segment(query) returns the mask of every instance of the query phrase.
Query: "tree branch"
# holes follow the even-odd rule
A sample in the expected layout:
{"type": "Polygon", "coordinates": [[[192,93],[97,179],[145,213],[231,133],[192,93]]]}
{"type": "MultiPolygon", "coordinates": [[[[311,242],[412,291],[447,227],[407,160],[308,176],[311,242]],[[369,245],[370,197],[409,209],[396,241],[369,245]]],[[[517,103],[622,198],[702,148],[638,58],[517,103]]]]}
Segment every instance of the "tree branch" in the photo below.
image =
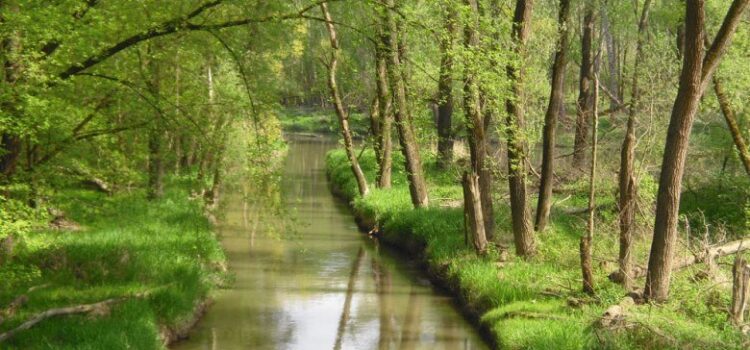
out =
{"type": "Polygon", "coordinates": [[[81,73],[87,69],[100,63],[122,51],[141,42],[178,32],[183,30],[192,31],[211,31],[255,23],[275,21],[279,21],[302,18],[307,12],[325,2],[325,0],[318,0],[296,11],[285,14],[277,14],[256,18],[248,18],[212,24],[196,24],[190,23],[190,20],[196,17],[208,9],[212,8],[221,4],[224,0],[213,0],[202,5],[188,14],[184,16],[173,19],[152,27],[144,31],[129,37],[87,58],[81,62],[72,65],[62,72],[58,74],[59,78],[64,80],[81,73]]]}

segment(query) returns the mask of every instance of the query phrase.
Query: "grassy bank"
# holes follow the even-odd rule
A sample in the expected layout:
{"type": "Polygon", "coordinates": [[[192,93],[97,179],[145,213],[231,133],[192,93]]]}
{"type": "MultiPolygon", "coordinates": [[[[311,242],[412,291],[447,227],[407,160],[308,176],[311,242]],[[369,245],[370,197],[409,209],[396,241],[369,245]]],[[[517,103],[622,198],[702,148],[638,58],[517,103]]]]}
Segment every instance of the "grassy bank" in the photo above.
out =
{"type": "MultiPolygon", "coordinates": [[[[431,276],[452,291],[461,302],[464,310],[488,335],[494,346],[505,349],[686,349],[740,349],[746,340],[727,322],[726,311],[732,292],[723,284],[717,284],[714,278],[696,278],[704,268],[701,264],[674,274],[671,301],[663,306],[644,305],[631,307],[627,313],[627,321],[614,328],[600,326],[598,321],[609,306],[619,303],[625,294],[623,288],[607,280],[606,276],[616,268],[617,246],[616,214],[612,205],[614,198],[611,184],[599,184],[598,203],[604,205],[598,214],[598,228],[593,249],[597,296],[593,298],[581,293],[578,241],[585,229],[584,215],[565,214],[565,209],[585,206],[585,181],[565,185],[556,195],[558,202],[553,212],[551,228],[537,236],[538,254],[528,261],[517,258],[513,253],[507,201],[500,192],[495,203],[497,226],[497,244],[487,257],[478,258],[464,240],[461,202],[462,194],[458,179],[459,171],[438,172],[429,157],[425,163],[431,198],[430,209],[412,210],[403,169],[396,169],[394,187],[386,190],[376,189],[364,199],[357,196],[356,184],[343,150],[330,152],[327,158],[327,170],[334,190],[352,203],[356,216],[364,226],[377,226],[384,242],[407,251],[422,260],[431,276]]],[[[637,240],[634,260],[641,265],[646,261],[649,244],[645,235],[637,240]]],[[[365,152],[361,163],[370,180],[374,178],[376,166],[371,152],[365,152]]],[[[717,274],[726,275],[731,258],[724,258],[717,274]]]]}
{"type": "Polygon", "coordinates": [[[224,255],[204,216],[200,199],[190,199],[188,193],[188,179],[171,181],[164,198],[150,203],[140,191],[112,196],[81,189],[67,189],[52,196],[49,205],[64,210],[67,219],[80,225],[79,230],[60,230],[37,227],[17,238],[12,254],[0,268],[0,310],[23,294],[29,298],[15,313],[0,324],[0,333],[14,328],[35,314],[49,309],[97,302],[112,298],[124,298],[121,302],[81,315],[61,316],[50,318],[0,344],[0,349],[116,349],[120,348],[163,349],[163,337],[189,325],[211,291],[222,278],[224,255]]]}

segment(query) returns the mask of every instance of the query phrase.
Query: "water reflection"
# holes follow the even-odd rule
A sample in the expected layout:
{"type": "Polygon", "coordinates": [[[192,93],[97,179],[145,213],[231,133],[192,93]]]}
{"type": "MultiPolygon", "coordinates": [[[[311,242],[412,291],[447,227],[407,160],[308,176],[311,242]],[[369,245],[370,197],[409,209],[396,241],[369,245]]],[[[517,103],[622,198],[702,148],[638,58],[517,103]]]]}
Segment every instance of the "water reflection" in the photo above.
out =
{"type": "Polygon", "coordinates": [[[448,297],[435,292],[426,280],[412,266],[358,232],[348,209],[330,195],[324,173],[324,154],[336,143],[320,140],[292,140],[282,179],[276,188],[281,192],[281,205],[266,206],[264,201],[253,201],[253,192],[270,191],[248,184],[232,192],[219,231],[229,259],[229,265],[235,276],[235,283],[217,296],[215,304],[194,332],[190,340],[176,345],[177,349],[479,349],[486,348],[475,332],[455,310],[448,297]]]}

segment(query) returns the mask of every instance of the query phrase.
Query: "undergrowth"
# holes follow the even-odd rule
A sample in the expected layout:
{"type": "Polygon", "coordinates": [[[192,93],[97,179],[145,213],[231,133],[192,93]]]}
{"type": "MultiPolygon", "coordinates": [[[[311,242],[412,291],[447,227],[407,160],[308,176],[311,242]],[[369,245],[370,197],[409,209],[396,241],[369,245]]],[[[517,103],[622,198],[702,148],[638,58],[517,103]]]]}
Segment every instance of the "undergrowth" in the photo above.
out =
{"type": "Polygon", "coordinates": [[[223,278],[221,272],[225,257],[202,212],[200,201],[188,198],[188,179],[174,180],[163,199],[153,202],[146,201],[144,193],[120,194],[110,197],[100,193],[78,189],[66,189],[52,196],[49,203],[67,213],[67,219],[80,224],[80,230],[33,229],[19,237],[12,256],[0,268],[0,306],[4,306],[20,295],[28,295],[28,301],[15,315],[0,325],[0,333],[13,328],[36,313],[53,308],[98,302],[106,299],[124,297],[128,299],[101,314],[62,316],[46,320],[1,344],[0,349],[113,349],[119,348],[163,349],[159,335],[160,327],[175,327],[193,317],[193,310],[223,278]],[[139,293],[148,293],[144,298],[132,297],[139,293]]]}
{"type": "MultiPolygon", "coordinates": [[[[486,257],[477,257],[465,240],[458,171],[439,172],[430,158],[426,157],[425,166],[432,203],[429,209],[412,210],[401,159],[394,160],[394,186],[390,189],[375,189],[365,198],[360,197],[343,150],[334,150],[327,155],[327,170],[334,189],[351,201],[357,215],[375,222],[379,227],[382,239],[386,242],[419,255],[429,270],[458,295],[468,312],[477,315],[480,323],[492,336],[493,343],[503,349],[684,349],[742,348],[743,337],[728,324],[725,311],[731,291],[717,286],[712,281],[694,279],[699,266],[684,270],[674,275],[671,301],[666,304],[637,306],[630,311],[628,328],[616,330],[600,328],[597,322],[607,307],[619,303],[626,294],[622,287],[609,281],[606,276],[616,269],[618,243],[614,183],[601,180],[596,194],[601,208],[597,214],[597,229],[593,248],[595,281],[598,294],[593,298],[581,293],[578,242],[586,227],[585,214],[565,214],[564,209],[586,206],[585,181],[563,185],[555,195],[558,204],[552,214],[550,227],[544,232],[536,235],[538,254],[530,260],[520,259],[513,254],[512,235],[510,231],[508,203],[504,199],[495,203],[497,229],[494,246],[486,257]]],[[[644,265],[650,243],[643,236],[636,239],[634,261],[644,265]]],[[[376,169],[373,152],[364,152],[361,161],[363,169],[372,183],[376,169]]],[[[653,197],[653,193],[644,193],[645,197],[653,197]]]]}

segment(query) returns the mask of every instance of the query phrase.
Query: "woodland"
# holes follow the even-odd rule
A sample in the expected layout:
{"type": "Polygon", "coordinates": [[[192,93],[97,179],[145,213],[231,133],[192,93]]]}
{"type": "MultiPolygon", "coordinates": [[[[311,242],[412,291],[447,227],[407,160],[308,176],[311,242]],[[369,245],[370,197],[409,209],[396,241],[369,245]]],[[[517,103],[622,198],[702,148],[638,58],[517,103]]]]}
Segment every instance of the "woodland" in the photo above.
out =
{"type": "Polygon", "coordinates": [[[346,201],[364,232],[418,261],[433,281],[444,286],[491,347],[514,349],[684,349],[739,349],[749,347],[750,251],[750,0],[226,0],[50,1],[0,0],[0,274],[0,348],[162,348],[187,335],[215,291],[232,284],[225,254],[213,228],[222,219],[224,194],[242,182],[244,196],[278,204],[280,165],[288,149],[284,134],[335,136],[340,145],[324,159],[332,192],[346,201]]]}

